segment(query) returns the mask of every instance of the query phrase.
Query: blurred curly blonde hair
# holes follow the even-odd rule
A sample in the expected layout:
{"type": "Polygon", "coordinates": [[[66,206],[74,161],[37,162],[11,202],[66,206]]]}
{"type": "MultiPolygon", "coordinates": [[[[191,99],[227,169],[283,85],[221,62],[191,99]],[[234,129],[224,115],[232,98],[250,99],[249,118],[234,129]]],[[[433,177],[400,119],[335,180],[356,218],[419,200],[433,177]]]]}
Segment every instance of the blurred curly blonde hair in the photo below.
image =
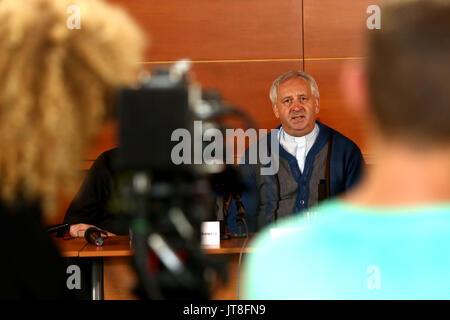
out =
{"type": "Polygon", "coordinates": [[[78,168],[87,143],[97,131],[105,116],[107,106],[111,105],[115,90],[123,86],[131,85],[135,82],[144,42],[144,34],[123,10],[99,0],[2,0],[0,5],[0,199],[6,203],[13,203],[20,198],[33,201],[40,200],[44,212],[49,213],[54,209],[58,196],[63,192],[71,192],[78,177],[78,168]],[[80,14],[80,29],[68,29],[68,22],[71,16],[70,5],[78,6],[80,14]]]}

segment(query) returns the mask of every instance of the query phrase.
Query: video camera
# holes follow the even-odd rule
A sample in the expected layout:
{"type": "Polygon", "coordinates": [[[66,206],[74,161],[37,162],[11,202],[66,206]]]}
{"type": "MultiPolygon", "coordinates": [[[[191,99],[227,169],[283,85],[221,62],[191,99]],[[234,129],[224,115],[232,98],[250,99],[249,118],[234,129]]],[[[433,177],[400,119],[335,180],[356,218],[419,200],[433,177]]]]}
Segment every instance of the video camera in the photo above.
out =
{"type": "Polygon", "coordinates": [[[214,205],[217,194],[242,189],[239,173],[233,166],[226,165],[223,158],[225,145],[218,140],[217,148],[208,153],[204,153],[205,142],[211,140],[207,133],[223,132],[221,121],[224,117],[237,116],[253,126],[247,115],[223,102],[219,94],[213,91],[204,91],[189,78],[189,61],[180,61],[170,68],[157,70],[151,75],[145,75],[138,88],[128,88],[121,91],[118,98],[119,136],[119,150],[117,167],[121,173],[120,191],[123,202],[122,209],[130,218],[130,228],[134,249],[134,264],[140,280],[141,296],[152,299],[209,298],[212,279],[218,275],[226,278],[225,262],[213,260],[202,253],[200,242],[200,228],[203,221],[216,220],[214,205]]]}

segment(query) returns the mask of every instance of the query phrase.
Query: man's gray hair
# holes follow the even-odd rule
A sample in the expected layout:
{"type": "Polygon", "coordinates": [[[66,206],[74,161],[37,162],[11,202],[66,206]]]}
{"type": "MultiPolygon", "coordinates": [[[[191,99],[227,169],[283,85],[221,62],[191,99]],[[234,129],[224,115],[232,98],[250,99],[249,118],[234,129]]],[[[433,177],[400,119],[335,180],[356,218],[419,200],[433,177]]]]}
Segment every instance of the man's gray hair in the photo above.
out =
{"type": "Polygon", "coordinates": [[[317,84],[315,80],[312,76],[305,72],[301,71],[289,71],[285,73],[284,73],[277,78],[273,83],[270,89],[270,93],[269,94],[272,104],[276,104],[277,100],[277,93],[279,85],[283,82],[288,80],[292,78],[301,78],[307,81],[310,85],[312,95],[316,98],[319,98],[319,90],[317,84]]]}

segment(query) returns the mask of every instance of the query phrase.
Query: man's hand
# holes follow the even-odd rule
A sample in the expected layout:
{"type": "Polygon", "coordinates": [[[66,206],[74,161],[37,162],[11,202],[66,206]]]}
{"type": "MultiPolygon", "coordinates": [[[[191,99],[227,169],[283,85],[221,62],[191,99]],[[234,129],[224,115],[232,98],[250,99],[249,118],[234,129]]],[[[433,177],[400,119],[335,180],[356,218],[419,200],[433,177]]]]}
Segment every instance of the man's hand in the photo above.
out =
{"type": "MultiPolygon", "coordinates": [[[[101,230],[101,229],[93,225],[87,224],[76,224],[70,226],[70,233],[71,237],[77,238],[81,238],[84,237],[85,232],[88,228],[92,227],[97,228],[101,230]]],[[[108,232],[107,231],[107,236],[115,236],[115,234],[108,232]]],[[[106,237],[106,235],[102,234],[101,235],[102,237],[106,237]]]]}

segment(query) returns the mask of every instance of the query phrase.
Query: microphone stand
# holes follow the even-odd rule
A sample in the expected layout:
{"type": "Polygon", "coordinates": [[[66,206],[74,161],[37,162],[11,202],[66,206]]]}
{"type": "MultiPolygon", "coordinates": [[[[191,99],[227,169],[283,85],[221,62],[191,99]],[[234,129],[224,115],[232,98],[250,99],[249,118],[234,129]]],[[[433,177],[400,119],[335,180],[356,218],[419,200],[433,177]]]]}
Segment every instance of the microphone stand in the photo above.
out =
{"type": "MultiPolygon", "coordinates": [[[[236,194],[232,195],[233,199],[234,198],[237,211],[237,216],[236,221],[238,225],[239,229],[239,231],[242,231],[242,226],[246,226],[245,214],[245,210],[241,200],[240,195],[236,194]]],[[[243,238],[248,236],[248,232],[246,229],[245,233],[240,232],[231,234],[231,237],[236,238],[243,238]]]]}
{"type": "Polygon", "coordinates": [[[227,240],[231,238],[229,234],[226,233],[226,227],[228,216],[228,214],[226,206],[225,197],[221,197],[217,199],[219,199],[222,201],[216,201],[216,206],[217,204],[219,214],[218,215],[217,214],[220,225],[220,239],[223,240],[227,240]]]}

